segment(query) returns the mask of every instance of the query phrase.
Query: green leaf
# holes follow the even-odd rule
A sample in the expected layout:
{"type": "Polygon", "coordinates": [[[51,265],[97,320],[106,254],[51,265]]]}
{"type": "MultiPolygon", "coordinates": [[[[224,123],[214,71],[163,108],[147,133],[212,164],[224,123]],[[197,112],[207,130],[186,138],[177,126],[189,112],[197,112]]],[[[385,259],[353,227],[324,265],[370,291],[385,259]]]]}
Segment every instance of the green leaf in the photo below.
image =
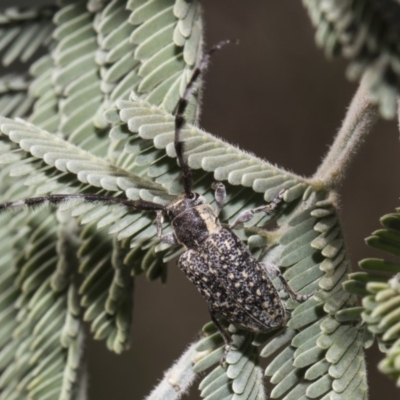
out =
{"type": "Polygon", "coordinates": [[[396,82],[398,78],[400,54],[397,44],[398,34],[395,21],[400,14],[400,5],[395,2],[385,2],[371,3],[367,1],[362,1],[355,6],[351,0],[345,0],[339,3],[333,2],[328,3],[311,0],[305,0],[303,4],[307,7],[311,19],[316,29],[316,41],[319,47],[323,47],[328,58],[339,54],[348,59],[347,77],[352,80],[359,80],[364,74],[373,101],[379,104],[380,113],[385,118],[394,118],[397,109],[396,100],[398,93],[398,86],[396,82]]]}

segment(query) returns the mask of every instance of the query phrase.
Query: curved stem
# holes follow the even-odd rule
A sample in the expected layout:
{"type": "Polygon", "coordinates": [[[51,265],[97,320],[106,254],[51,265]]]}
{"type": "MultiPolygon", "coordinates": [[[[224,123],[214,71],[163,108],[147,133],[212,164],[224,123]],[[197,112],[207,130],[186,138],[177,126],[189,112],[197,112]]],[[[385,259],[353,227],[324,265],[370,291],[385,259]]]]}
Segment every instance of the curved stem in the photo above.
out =
{"type": "Polygon", "coordinates": [[[170,369],[165,372],[164,377],[160,382],[144,400],[179,400],[187,392],[197,376],[193,369],[193,361],[196,354],[196,347],[199,342],[195,342],[189,346],[189,347],[175,363],[170,369]]]}
{"type": "Polygon", "coordinates": [[[340,184],[345,174],[347,168],[352,158],[356,153],[364,139],[371,130],[378,117],[378,110],[375,104],[372,104],[369,98],[365,80],[363,78],[359,87],[349,107],[348,111],[341,127],[335,139],[326,156],[312,179],[315,181],[322,181],[325,187],[334,188],[340,184]]]}

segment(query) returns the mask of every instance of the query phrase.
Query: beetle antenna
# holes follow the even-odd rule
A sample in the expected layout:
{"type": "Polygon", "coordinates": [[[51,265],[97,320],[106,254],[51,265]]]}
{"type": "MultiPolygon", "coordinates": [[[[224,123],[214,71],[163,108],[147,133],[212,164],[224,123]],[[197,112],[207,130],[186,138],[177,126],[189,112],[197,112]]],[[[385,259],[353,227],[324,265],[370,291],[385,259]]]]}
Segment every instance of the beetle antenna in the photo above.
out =
{"type": "Polygon", "coordinates": [[[175,120],[175,137],[174,144],[177,157],[181,166],[183,183],[185,194],[189,198],[192,194],[192,186],[193,182],[192,173],[187,161],[185,161],[183,156],[184,148],[184,143],[181,139],[181,135],[182,129],[186,122],[184,114],[188,105],[189,97],[193,89],[194,84],[207,66],[211,55],[215,52],[231,42],[230,40],[226,40],[220,42],[212,47],[211,49],[204,54],[200,61],[187,85],[181,98],[180,98],[176,107],[175,120]]]}
{"type": "Polygon", "coordinates": [[[77,201],[81,200],[87,203],[99,203],[103,205],[113,205],[117,204],[132,209],[148,211],[161,211],[165,210],[165,206],[155,203],[142,200],[133,200],[115,197],[84,193],[78,194],[56,194],[39,197],[28,198],[23,200],[12,201],[0,204],[0,213],[5,210],[22,207],[34,208],[38,206],[46,204],[58,206],[63,203],[76,200],[77,201]]]}

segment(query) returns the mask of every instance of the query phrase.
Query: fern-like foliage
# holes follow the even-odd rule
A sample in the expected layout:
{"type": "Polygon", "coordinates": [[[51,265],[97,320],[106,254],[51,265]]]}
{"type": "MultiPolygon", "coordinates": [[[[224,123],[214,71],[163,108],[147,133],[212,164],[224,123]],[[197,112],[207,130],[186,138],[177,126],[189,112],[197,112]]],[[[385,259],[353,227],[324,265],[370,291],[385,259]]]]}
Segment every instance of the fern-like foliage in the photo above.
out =
{"type": "Polygon", "coordinates": [[[371,99],[379,105],[381,115],[386,118],[393,118],[397,111],[397,99],[400,89],[399,79],[400,75],[400,49],[399,44],[400,32],[398,26],[398,21],[400,17],[400,5],[398,1],[388,0],[302,0],[308,10],[312,21],[316,29],[316,41],[319,46],[324,48],[327,55],[332,56],[339,54],[350,60],[346,75],[353,80],[359,80],[362,76],[366,77],[371,99]]]}
{"type": "MultiPolygon", "coordinates": [[[[350,280],[345,284],[348,290],[363,295],[363,311],[361,315],[370,332],[377,338],[380,350],[385,354],[385,358],[379,363],[378,367],[381,372],[397,380],[397,386],[400,386],[400,369],[399,360],[400,338],[400,266],[398,262],[389,261],[384,259],[371,258],[361,261],[360,267],[367,272],[350,275],[350,280]]],[[[382,229],[376,231],[366,239],[367,244],[388,254],[398,257],[400,253],[400,218],[399,209],[394,213],[385,215],[381,219],[382,229]]]]}
{"type": "MultiPolygon", "coordinates": [[[[119,149],[114,149],[108,138],[108,124],[99,116],[103,107],[125,97],[147,77],[148,85],[137,89],[142,95],[165,97],[168,92],[174,103],[190,77],[201,49],[200,40],[199,6],[196,1],[189,7],[164,1],[120,1],[92,2],[87,6],[86,1],[59,1],[58,7],[42,10],[6,10],[4,15],[29,21],[23,24],[5,25],[4,34],[9,30],[8,53],[24,62],[28,61],[22,42],[34,53],[39,47],[38,37],[46,38],[39,44],[46,46],[49,52],[29,68],[34,81],[8,75],[3,78],[3,100],[7,105],[5,116],[25,117],[33,103],[33,111],[29,116],[30,126],[23,124],[24,138],[17,144],[3,136],[1,143],[4,200],[26,197],[41,193],[90,190],[107,190],[110,194],[134,188],[160,190],[159,185],[114,163],[119,149]],[[141,71],[141,67],[153,57],[158,57],[166,45],[171,50],[162,56],[165,63],[171,58],[172,69],[156,74],[157,62],[141,71]],[[47,16],[46,35],[38,35],[33,44],[25,41],[33,37],[33,28],[27,31],[43,14],[47,16]],[[87,171],[87,177],[82,169],[79,174],[83,180],[76,180],[77,174],[69,172],[76,162],[87,171]],[[153,35],[155,40],[149,41],[137,58],[135,52],[143,41],[153,35]],[[159,30],[170,32],[159,44],[159,30]],[[117,51],[115,41],[126,46],[117,51]],[[61,158],[69,165],[60,168],[61,158]],[[173,32],[181,41],[176,44],[173,32]],[[22,142],[31,148],[24,151],[22,142]],[[130,39],[135,31],[138,39],[130,39]],[[7,179],[8,174],[19,179],[7,179]],[[192,25],[197,32],[192,35],[192,25]]],[[[119,353],[129,346],[133,283],[131,275],[146,270],[149,277],[154,278],[166,275],[159,258],[153,256],[154,238],[153,217],[146,215],[121,215],[121,209],[111,213],[108,207],[92,210],[85,205],[73,209],[86,226],[84,230],[70,220],[71,210],[61,210],[56,215],[50,210],[43,210],[38,213],[22,213],[2,225],[5,237],[11,238],[10,258],[15,253],[15,298],[5,297],[4,312],[13,317],[4,321],[1,398],[74,399],[82,395],[84,380],[82,322],[89,321],[95,339],[105,339],[110,349],[119,353]],[[128,238],[139,232],[149,239],[130,245],[129,240],[118,242],[103,229],[98,230],[92,220],[100,220],[98,227],[119,223],[119,238],[128,238]]],[[[191,100],[193,116],[196,109],[196,97],[191,100]]]]}
{"type": "Polygon", "coordinates": [[[0,13],[0,51],[2,51],[2,59],[1,61],[4,66],[8,66],[18,60],[25,63],[32,59],[41,47],[47,47],[51,38],[51,34],[53,25],[51,20],[54,14],[55,8],[50,6],[39,8],[29,8],[25,9],[9,8],[0,13]]]}
{"type": "MultiPolygon", "coordinates": [[[[59,0],[56,7],[27,11],[5,11],[4,32],[19,27],[7,44],[8,60],[19,59],[24,62],[32,59],[21,49],[46,47],[47,53],[26,66],[30,77],[4,76],[0,82],[0,100],[10,105],[0,120],[0,151],[2,202],[51,193],[91,193],[168,203],[182,192],[179,168],[175,160],[173,111],[202,53],[202,13],[199,0],[59,0]],[[25,31],[39,18],[45,19],[47,28],[46,40],[35,41],[25,31]],[[24,22],[15,24],[16,15],[24,22]]],[[[301,294],[315,294],[301,305],[281,295],[292,315],[286,327],[258,335],[229,327],[235,345],[223,366],[218,365],[223,351],[223,340],[212,322],[203,327],[199,340],[191,345],[147,399],[179,399],[188,389],[197,375],[206,371],[198,387],[203,399],[266,399],[262,376],[267,375],[274,386],[270,397],[284,400],[368,398],[364,349],[371,344],[371,337],[362,322],[356,295],[342,289],[351,271],[337,209],[336,185],[330,175],[339,176],[329,166],[308,180],[258,158],[203,131],[197,126],[200,89],[190,97],[186,124],[182,133],[189,165],[194,170],[195,190],[213,203],[212,180],[225,181],[229,197],[221,215],[221,222],[229,223],[243,210],[271,200],[285,187],[284,205],[276,215],[259,215],[237,231],[256,257],[280,266],[291,287],[301,294]],[[267,232],[265,225],[274,220],[278,228],[267,232]],[[263,372],[259,358],[267,358],[267,368],[263,372]]],[[[154,215],[117,206],[71,202],[59,207],[57,211],[46,209],[1,215],[0,241],[3,249],[0,266],[0,313],[3,317],[0,335],[0,399],[84,399],[85,374],[83,353],[83,323],[88,321],[93,338],[105,341],[109,350],[120,353],[129,347],[134,277],[144,272],[149,280],[166,279],[166,263],[181,253],[182,249],[160,243],[157,238],[154,215]]],[[[385,115],[391,115],[391,102],[379,96],[385,115]]],[[[358,132],[363,118],[343,124],[358,132]]],[[[349,140],[333,150],[350,147],[349,140]]],[[[328,26],[335,33],[335,23],[328,26]]]]}

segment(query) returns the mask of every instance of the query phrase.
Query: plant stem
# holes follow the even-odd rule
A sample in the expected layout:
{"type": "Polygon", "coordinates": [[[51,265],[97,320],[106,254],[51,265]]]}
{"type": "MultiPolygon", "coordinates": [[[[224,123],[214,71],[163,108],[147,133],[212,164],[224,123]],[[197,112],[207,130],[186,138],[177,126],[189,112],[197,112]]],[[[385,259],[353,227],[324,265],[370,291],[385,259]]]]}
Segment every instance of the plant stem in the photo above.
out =
{"type": "Polygon", "coordinates": [[[199,342],[195,342],[189,346],[189,347],[175,363],[170,369],[166,371],[162,380],[144,400],[179,400],[189,389],[196,377],[196,374],[193,370],[193,361],[196,354],[196,347],[199,342]]]}
{"type": "Polygon", "coordinates": [[[352,100],[342,125],[333,143],[323,161],[313,177],[313,181],[322,181],[325,188],[334,189],[339,185],[344,177],[347,168],[352,158],[356,153],[364,139],[371,130],[378,117],[378,108],[369,100],[368,91],[364,78],[360,83],[359,87],[352,100]]]}

